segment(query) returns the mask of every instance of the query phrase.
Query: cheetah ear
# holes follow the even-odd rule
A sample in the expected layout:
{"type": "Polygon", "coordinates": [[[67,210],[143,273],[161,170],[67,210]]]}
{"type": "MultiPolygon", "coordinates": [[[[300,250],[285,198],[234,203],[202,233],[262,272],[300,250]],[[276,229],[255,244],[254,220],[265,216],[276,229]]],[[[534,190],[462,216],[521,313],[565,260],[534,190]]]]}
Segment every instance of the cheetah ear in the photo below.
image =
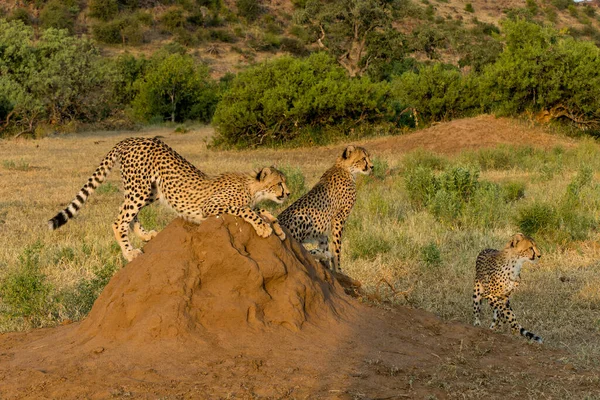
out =
{"type": "Polygon", "coordinates": [[[524,239],[524,235],[521,233],[516,233],[511,240],[510,247],[516,247],[518,243],[524,239]]]}
{"type": "Polygon", "coordinates": [[[271,168],[267,167],[263,168],[258,172],[258,173],[256,177],[257,180],[262,182],[263,181],[265,180],[268,175],[272,173],[271,168]]]}
{"type": "Polygon", "coordinates": [[[348,159],[350,157],[351,153],[355,151],[355,147],[352,145],[348,145],[350,146],[347,146],[342,155],[342,156],[344,159],[348,159]]]}

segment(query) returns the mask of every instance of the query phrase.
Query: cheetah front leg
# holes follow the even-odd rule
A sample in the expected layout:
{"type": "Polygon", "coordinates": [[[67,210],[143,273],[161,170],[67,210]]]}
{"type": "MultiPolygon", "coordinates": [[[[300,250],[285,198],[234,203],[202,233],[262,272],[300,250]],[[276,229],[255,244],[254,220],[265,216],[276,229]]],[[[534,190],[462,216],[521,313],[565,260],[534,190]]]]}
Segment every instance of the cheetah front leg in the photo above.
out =
{"type": "Polygon", "coordinates": [[[321,235],[317,238],[318,240],[318,248],[310,250],[311,255],[316,259],[324,263],[328,269],[331,269],[333,264],[333,258],[331,253],[329,250],[329,243],[327,235],[321,235]]]}
{"type": "Polygon", "coordinates": [[[332,257],[333,263],[333,271],[337,272],[341,272],[340,264],[341,254],[341,245],[342,235],[344,227],[344,220],[337,218],[332,221],[331,228],[331,233],[332,239],[329,246],[332,257]]]}
{"type": "Polygon", "coordinates": [[[286,236],[279,223],[278,219],[271,214],[271,213],[266,210],[262,209],[260,209],[256,211],[261,218],[271,224],[274,231],[277,236],[283,241],[285,240],[286,236]]]}
{"type": "Polygon", "coordinates": [[[502,313],[506,322],[511,326],[513,333],[518,333],[523,336],[527,338],[528,340],[532,340],[539,343],[543,343],[543,339],[535,334],[526,330],[519,324],[513,311],[510,305],[508,297],[505,302],[502,306],[502,313]]]}
{"type": "Polygon", "coordinates": [[[253,210],[249,207],[225,207],[218,205],[209,205],[203,208],[202,213],[205,217],[212,215],[219,215],[225,213],[240,217],[253,226],[258,235],[265,238],[271,235],[274,229],[260,217],[258,213],[253,210]]]}

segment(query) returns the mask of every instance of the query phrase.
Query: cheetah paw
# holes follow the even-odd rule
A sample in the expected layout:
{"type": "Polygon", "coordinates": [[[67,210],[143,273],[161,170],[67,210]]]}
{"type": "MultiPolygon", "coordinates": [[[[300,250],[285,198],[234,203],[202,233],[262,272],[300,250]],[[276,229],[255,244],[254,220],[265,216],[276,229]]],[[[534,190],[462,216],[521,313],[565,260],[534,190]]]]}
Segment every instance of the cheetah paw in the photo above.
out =
{"type": "Polygon", "coordinates": [[[257,234],[261,237],[265,238],[269,237],[272,233],[273,232],[273,228],[267,224],[263,223],[256,226],[255,227],[257,234]]]}
{"type": "Polygon", "coordinates": [[[124,258],[129,262],[133,261],[136,258],[140,255],[143,254],[142,250],[138,249],[133,249],[124,254],[124,258]]]}
{"type": "Polygon", "coordinates": [[[278,222],[274,222],[273,225],[273,229],[275,233],[280,239],[282,241],[284,241],[286,239],[286,235],[278,222]]]}
{"type": "Polygon", "coordinates": [[[142,239],[142,240],[146,242],[150,241],[158,235],[158,232],[154,230],[148,232],[140,238],[142,239]]]}

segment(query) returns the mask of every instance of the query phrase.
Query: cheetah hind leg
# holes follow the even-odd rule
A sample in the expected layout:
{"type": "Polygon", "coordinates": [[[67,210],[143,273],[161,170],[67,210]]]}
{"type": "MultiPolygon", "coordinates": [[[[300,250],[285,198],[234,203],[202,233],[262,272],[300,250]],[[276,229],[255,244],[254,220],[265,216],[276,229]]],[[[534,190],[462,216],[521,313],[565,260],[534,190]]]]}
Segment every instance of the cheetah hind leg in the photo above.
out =
{"type": "Polygon", "coordinates": [[[481,282],[477,281],[474,286],[473,302],[474,326],[480,326],[480,314],[482,298],[483,288],[481,282]]]}
{"type": "Polygon", "coordinates": [[[278,237],[280,238],[280,240],[284,241],[286,237],[286,235],[280,225],[276,217],[274,217],[271,213],[266,210],[262,209],[258,209],[257,212],[261,218],[272,225],[273,230],[278,237]]]}
{"type": "Polygon", "coordinates": [[[113,231],[116,239],[122,251],[123,257],[129,262],[143,253],[140,249],[134,249],[130,242],[129,238],[130,226],[133,220],[137,215],[139,209],[135,201],[128,199],[126,199],[121,208],[117,219],[113,224],[113,231]]]}
{"type": "Polygon", "coordinates": [[[503,315],[506,322],[510,324],[511,328],[514,333],[518,333],[528,339],[536,342],[541,344],[543,343],[543,339],[535,334],[526,330],[519,324],[513,311],[511,307],[508,298],[504,305],[504,310],[502,310],[503,315]]]}
{"type": "Polygon", "coordinates": [[[148,231],[145,230],[141,224],[138,219],[138,216],[136,215],[133,220],[131,224],[132,227],[135,234],[142,240],[146,242],[150,241],[152,239],[157,236],[158,232],[154,230],[148,231]]]}

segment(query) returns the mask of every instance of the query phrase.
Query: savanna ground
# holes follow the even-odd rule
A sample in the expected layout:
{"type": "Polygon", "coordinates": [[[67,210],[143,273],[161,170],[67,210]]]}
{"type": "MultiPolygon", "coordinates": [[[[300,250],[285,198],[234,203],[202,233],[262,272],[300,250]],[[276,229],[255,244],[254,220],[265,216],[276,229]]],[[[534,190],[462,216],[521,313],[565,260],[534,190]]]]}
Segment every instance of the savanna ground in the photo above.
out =
{"type": "MultiPolygon", "coordinates": [[[[376,167],[373,176],[359,178],[359,198],[344,232],[342,266],[347,274],[362,282],[367,301],[384,308],[401,304],[430,311],[449,322],[471,323],[471,295],[475,255],[483,248],[503,246],[512,234],[522,229],[533,233],[544,256],[536,266],[525,264],[519,291],[514,295],[513,308],[525,327],[545,338],[544,347],[559,350],[554,354],[571,368],[597,369],[600,358],[600,272],[597,221],[600,216],[600,147],[591,139],[569,139],[517,121],[484,116],[459,120],[407,135],[369,140],[361,143],[371,151],[376,167]]],[[[114,271],[125,264],[110,228],[122,198],[118,173],[113,174],[72,222],[55,232],[48,233],[46,221],[71,200],[102,158],[118,140],[133,135],[158,136],[206,173],[249,171],[271,163],[286,171],[294,199],[313,185],[343,149],[344,145],[306,149],[217,151],[206,148],[213,130],[201,127],[182,134],[163,128],[141,132],[99,133],[30,140],[0,141],[0,240],[3,245],[0,260],[3,299],[0,305],[0,331],[7,332],[54,325],[83,318],[97,295],[114,271]],[[35,294],[15,289],[21,284],[35,294]]],[[[485,379],[472,371],[458,348],[445,349],[454,355],[422,379],[449,390],[457,376],[477,383],[485,379]]],[[[525,392],[537,398],[543,394],[556,398],[581,397],[581,391],[570,397],[570,380],[547,383],[539,374],[525,392]]],[[[157,204],[144,210],[141,219],[146,227],[163,229],[172,219],[174,214],[157,204]]],[[[400,372],[380,358],[372,358],[368,367],[390,376],[400,372]]],[[[539,351],[518,338],[510,344],[511,351],[526,352],[528,357],[539,351]]],[[[490,351],[477,344],[467,350],[481,358],[490,351]]],[[[480,386],[470,396],[474,398],[494,390],[480,386]]],[[[492,314],[484,307],[484,326],[492,314]]],[[[505,327],[500,335],[509,335],[505,327]]]]}

